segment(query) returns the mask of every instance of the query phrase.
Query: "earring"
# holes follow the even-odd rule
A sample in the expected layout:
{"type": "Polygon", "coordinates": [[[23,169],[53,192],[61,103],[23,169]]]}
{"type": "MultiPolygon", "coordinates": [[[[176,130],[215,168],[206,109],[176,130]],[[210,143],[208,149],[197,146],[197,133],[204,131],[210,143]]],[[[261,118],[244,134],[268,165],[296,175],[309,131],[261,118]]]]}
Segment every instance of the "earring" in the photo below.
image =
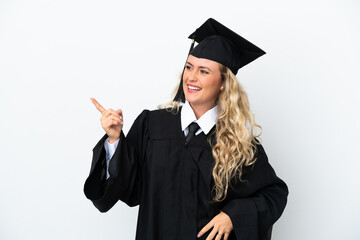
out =
{"type": "Polygon", "coordinates": [[[223,86],[221,86],[220,90],[223,90],[223,86]]]}

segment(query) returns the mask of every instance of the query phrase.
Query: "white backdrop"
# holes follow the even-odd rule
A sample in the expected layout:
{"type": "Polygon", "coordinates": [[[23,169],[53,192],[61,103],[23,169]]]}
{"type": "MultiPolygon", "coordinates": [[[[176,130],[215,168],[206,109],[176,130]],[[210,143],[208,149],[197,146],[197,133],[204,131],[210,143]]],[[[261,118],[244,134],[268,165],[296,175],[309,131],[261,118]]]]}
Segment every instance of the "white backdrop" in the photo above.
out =
{"type": "Polygon", "coordinates": [[[19,239],[94,239],[134,239],[138,207],[131,208],[119,201],[108,213],[101,214],[83,194],[83,184],[89,172],[93,147],[104,134],[99,121],[100,116],[88,98],[94,97],[106,107],[123,108],[126,133],[142,108],[155,109],[158,104],[168,102],[182,69],[191,42],[186,38],[209,17],[215,18],[265,50],[267,54],[239,71],[238,77],[246,89],[258,123],[263,127],[263,144],[270,160],[278,175],[286,181],[290,190],[288,205],[282,217],[274,226],[273,239],[279,240],[360,239],[359,217],[360,189],[359,137],[360,131],[359,62],[360,46],[360,1],[317,1],[313,0],[273,1],[169,1],[31,0],[0,0],[0,102],[1,106],[0,143],[1,148],[0,187],[0,239],[8,240],[19,239]]]}

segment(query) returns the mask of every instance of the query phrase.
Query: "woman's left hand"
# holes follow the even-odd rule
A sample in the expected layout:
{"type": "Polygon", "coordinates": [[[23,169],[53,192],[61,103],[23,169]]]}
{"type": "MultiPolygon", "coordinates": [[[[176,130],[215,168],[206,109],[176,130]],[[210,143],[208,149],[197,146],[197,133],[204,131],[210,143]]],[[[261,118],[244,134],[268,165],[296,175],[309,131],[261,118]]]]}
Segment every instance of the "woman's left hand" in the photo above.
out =
{"type": "Polygon", "coordinates": [[[212,231],[210,233],[206,239],[206,240],[221,240],[223,236],[224,234],[224,236],[223,240],[227,240],[230,234],[233,229],[233,226],[230,217],[222,211],[212,219],[208,224],[204,226],[198,234],[198,237],[200,237],[205,233],[211,229],[213,227],[212,231]],[[216,238],[214,239],[214,238],[216,234],[216,238]]]}

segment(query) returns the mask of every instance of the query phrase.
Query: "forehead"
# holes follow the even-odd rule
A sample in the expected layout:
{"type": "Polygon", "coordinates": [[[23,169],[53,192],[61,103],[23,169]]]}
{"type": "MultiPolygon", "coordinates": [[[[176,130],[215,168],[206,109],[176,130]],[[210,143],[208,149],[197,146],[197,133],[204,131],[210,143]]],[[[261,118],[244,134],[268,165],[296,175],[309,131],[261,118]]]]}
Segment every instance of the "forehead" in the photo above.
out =
{"type": "Polygon", "coordinates": [[[220,71],[220,67],[221,65],[217,62],[204,58],[198,58],[192,55],[189,55],[187,61],[193,65],[197,66],[201,66],[206,67],[213,69],[219,69],[220,71]]]}

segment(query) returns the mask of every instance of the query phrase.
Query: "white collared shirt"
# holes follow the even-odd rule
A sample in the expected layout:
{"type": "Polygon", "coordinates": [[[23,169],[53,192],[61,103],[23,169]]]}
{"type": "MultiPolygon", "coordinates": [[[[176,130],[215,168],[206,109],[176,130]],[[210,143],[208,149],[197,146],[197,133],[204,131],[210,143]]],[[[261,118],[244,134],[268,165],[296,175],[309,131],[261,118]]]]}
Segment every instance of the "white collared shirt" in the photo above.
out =
{"type": "MultiPolygon", "coordinates": [[[[197,120],[193,110],[187,100],[182,107],[181,112],[181,123],[182,131],[184,131],[184,135],[187,136],[188,132],[188,127],[192,122],[196,122],[199,126],[201,128],[194,134],[196,135],[200,134],[202,132],[207,135],[213,127],[215,125],[217,116],[217,105],[212,108],[205,113],[198,119],[197,120]]],[[[119,139],[115,142],[112,144],[109,143],[108,138],[105,141],[104,147],[106,152],[107,173],[107,177],[105,178],[109,178],[110,174],[109,176],[108,168],[110,160],[115,152],[119,142],[119,139]]]]}
{"type": "Polygon", "coordinates": [[[199,126],[200,127],[198,131],[197,131],[195,135],[199,135],[202,131],[206,135],[208,134],[215,124],[216,123],[217,113],[217,105],[212,108],[205,113],[198,119],[197,120],[193,110],[187,100],[185,103],[182,108],[181,111],[181,121],[182,131],[184,131],[185,137],[188,133],[188,127],[192,122],[196,122],[199,126]]]}

